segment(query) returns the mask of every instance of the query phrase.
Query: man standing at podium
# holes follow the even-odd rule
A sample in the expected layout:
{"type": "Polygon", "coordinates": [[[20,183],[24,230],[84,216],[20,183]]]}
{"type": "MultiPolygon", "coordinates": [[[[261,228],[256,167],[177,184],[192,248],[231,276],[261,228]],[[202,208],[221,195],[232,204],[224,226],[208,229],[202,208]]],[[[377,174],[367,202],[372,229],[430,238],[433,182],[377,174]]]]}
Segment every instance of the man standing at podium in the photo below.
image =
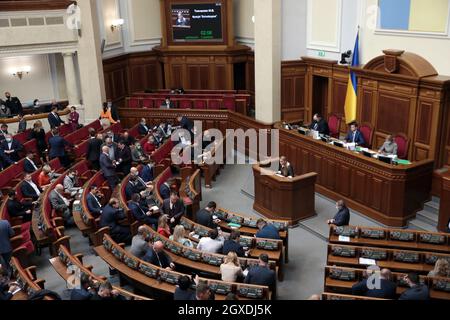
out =
{"type": "Polygon", "coordinates": [[[286,157],[285,156],[281,156],[280,158],[278,171],[277,174],[279,174],[285,177],[293,178],[294,176],[294,170],[291,164],[288,162],[286,157]]]}
{"type": "Polygon", "coordinates": [[[309,128],[312,130],[317,131],[321,134],[324,135],[329,136],[330,133],[328,124],[323,117],[319,114],[315,114],[313,118],[313,121],[309,128]]]}

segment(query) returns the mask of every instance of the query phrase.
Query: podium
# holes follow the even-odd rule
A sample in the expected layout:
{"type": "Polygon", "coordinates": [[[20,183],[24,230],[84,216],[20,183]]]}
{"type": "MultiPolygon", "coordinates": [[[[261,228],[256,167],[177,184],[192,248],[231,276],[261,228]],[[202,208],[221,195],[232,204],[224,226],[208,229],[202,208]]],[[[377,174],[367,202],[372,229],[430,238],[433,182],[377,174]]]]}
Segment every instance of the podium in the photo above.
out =
{"type": "Polygon", "coordinates": [[[318,173],[310,173],[292,178],[287,178],[279,176],[268,169],[269,165],[255,164],[253,166],[255,193],[255,200],[253,208],[269,219],[286,220],[292,225],[296,225],[301,220],[311,217],[315,215],[315,185],[318,173]]]}

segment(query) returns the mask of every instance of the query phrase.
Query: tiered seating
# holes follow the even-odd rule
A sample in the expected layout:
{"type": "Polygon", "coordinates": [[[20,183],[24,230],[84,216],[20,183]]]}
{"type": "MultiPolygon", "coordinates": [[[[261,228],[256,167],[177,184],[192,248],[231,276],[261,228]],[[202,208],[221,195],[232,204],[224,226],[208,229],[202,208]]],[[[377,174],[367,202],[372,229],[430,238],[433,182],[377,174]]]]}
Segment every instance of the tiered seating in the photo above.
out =
{"type": "MultiPolygon", "coordinates": [[[[238,229],[242,235],[254,236],[258,231],[256,224],[258,219],[242,215],[243,214],[234,213],[222,208],[218,208],[215,214],[221,221],[219,225],[223,230],[231,231],[233,228],[229,226],[229,223],[237,224],[242,226],[238,229]]],[[[269,223],[274,225],[279,231],[279,235],[283,242],[285,249],[285,261],[287,264],[288,260],[289,237],[288,228],[288,222],[281,220],[276,220],[264,219],[269,223]]]]}
{"type": "MultiPolygon", "coordinates": [[[[57,184],[63,184],[64,177],[69,173],[66,171],[47,188],[42,196],[42,202],[40,210],[38,211],[38,215],[33,216],[33,229],[39,247],[50,246],[50,250],[52,254],[56,254],[56,250],[60,244],[64,244],[69,247],[69,237],[64,235],[64,222],[63,218],[59,216],[58,212],[52,208],[49,198],[50,192],[54,189],[57,184]]],[[[76,170],[80,177],[80,183],[87,180],[92,176],[93,172],[89,169],[88,162],[85,160],[78,163],[70,169],[72,170],[76,170]]]]}
{"type": "Polygon", "coordinates": [[[109,233],[109,228],[103,228],[99,229],[99,223],[100,219],[95,217],[89,210],[86,202],[87,196],[90,191],[91,186],[95,185],[99,188],[105,197],[103,199],[103,206],[108,202],[112,195],[112,191],[109,186],[101,171],[99,171],[90,178],[83,187],[83,192],[80,199],[81,203],[74,206],[73,215],[75,223],[80,230],[84,235],[89,236],[91,242],[95,245],[101,243],[103,237],[103,233],[109,233]]]}
{"type": "MultiPolygon", "coordinates": [[[[284,265],[284,261],[283,257],[284,253],[283,241],[270,239],[256,238],[248,236],[240,236],[240,243],[243,247],[247,247],[250,249],[248,257],[257,259],[262,253],[267,254],[270,260],[275,261],[278,268],[278,277],[281,282],[283,279],[284,265]]],[[[186,217],[182,217],[181,223],[188,233],[194,232],[194,236],[187,236],[191,241],[198,242],[203,237],[207,236],[211,229],[202,225],[196,223],[186,217]]],[[[228,239],[230,235],[229,233],[223,232],[223,236],[228,239]]]]}
{"type": "Polygon", "coordinates": [[[21,133],[19,133],[13,136],[13,139],[17,140],[19,142],[23,145],[24,144],[28,141],[28,138],[32,130],[33,129],[28,129],[21,133]]]}
{"type": "Polygon", "coordinates": [[[166,97],[170,97],[171,101],[175,104],[175,108],[184,109],[196,109],[223,110],[236,111],[245,114],[246,113],[251,101],[251,95],[244,93],[240,93],[236,91],[216,91],[207,90],[203,91],[189,91],[184,94],[172,94],[166,91],[146,94],[144,93],[137,93],[126,99],[126,107],[131,108],[160,108],[166,97]]]}
{"type": "Polygon", "coordinates": [[[202,200],[201,179],[201,173],[200,168],[194,171],[192,167],[185,167],[181,169],[181,173],[182,179],[180,189],[180,195],[184,203],[187,208],[187,215],[193,217],[195,213],[199,210],[200,206],[200,201],[202,200]]]}
{"type": "Polygon", "coordinates": [[[205,180],[205,188],[212,188],[212,182],[216,180],[216,176],[220,174],[220,170],[224,165],[226,163],[226,159],[228,155],[226,151],[226,140],[230,133],[228,135],[216,143],[214,150],[211,151],[211,157],[204,157],[204,161],[198,166],[202,169],[202,174],[205,180]],[[220,158],[220,163],[216,163],[216,161],[211,160],[216,157],[216,150],[223,150],[221,160],[220,158]]]}
{"type": "Polygon", "coordinates": [[[333,226],[330,229],[329,239],[330,243],[341,243],[354,245],[382,247],[391,248],[408,249],[420,251],[430,251],[450,253],[450,235],[445,233],[440,233],[423,231],[409,230],[403,230],[391,228],[376,228],[349,226],[344,228],[333,226]]]}
{"type": "MultiPolygon", "coordinates": [[[[183,273],[165,270],[138,259],[129,253],[120,245],[114,242],[109,235],[105,235],[104,240],[102,245],[95,247],[96,253],[111,267],[117,270],[121,277],[129,282],[135,287],[155,298],[165,298],[172,299],[178,278],[184,275],[183,273]]],[[[228,292],[236,292],[240,297],[240,299],[270,299],[275,297],[270,292],[268,287],[244,284],[233,283],[215,280],[200,278],[200,281],[207,281],[212,291],[215,291],[217,300],[223,300],[228,292]]]]}
{"type": "MultiPolygon", "coordinates": [[[[70,278],[75,272],[74,268],[78,269],[76,273],[80,272],[80,274],[83,273],[87,275],[91,278],[101,283],[105,282],[107,279],[106,277],[97,275],[92,272],[93,266],[85,266],[83,263],[83,255],[81,254],[72,255],[69,249],[62,244],[58,249],[58,253],[56,257],[50,259],[50,263],[57,272],[66,282],[70,280],[70,278]]],[[[112,287],[116,290],[123,296],[130,300],[150,300],[149,298],[143,297],[132,293],[119,287],[112,287]]]]}
{"type": "MultiPolygon", "coordinates": [[[[324,282],[325,292],[335,293],[335,292],[347,294],[351,294],[351,289],[353,285],[365,278],[367,270],[355,268],[332,266],[325,266],[325,280],[324,282]]],[[[428,286],[430,290],[430,295],[431,299],[450,300],[450,293],[448,288],[450,287],[450,278],[444,278],[420,276],[420,281],[428,286]]],[[[404,273],[392,273],[392,279],[397,285],[397,295],[400,296],[408,287],[407,285],[403,280],[404,273]]]]}
{"type": "Polygon", "coordinates": [[[165,164],[166,166],[170,165],[171,160],[170,159],[170,154],[174,146],[174,142],[169,139],[155,151],[151,157],[154,160],[155,164],[165,164]]]}
{"type": "Polygon", "coordinates": [[[354,246],[350,246],[338,244],[328,244],[327,265],[335,265],[357,267],[362,267],[366,264],[361,263],[361,259],[368,259],[375,260],[378,267],[383,268],[387,268],[393,271],[404,272],[416,272],[424,275],[433,269],[436,261],[442,258],[450,261],[450,254],[444,254],[440,253],[416,251],[397,249],[389,249],[372,247],[354,246]]]}
{"type": "MultiPolygon", "coordinates": [[[[13,271],[12,276],[22,289],[21,291],[13,296],[12,300],[27,300],[29,296],[45,288],[44,286],[45,280],[41,279],[37,279],[36,274],[36,267],[32,266],[33,267],[23,268],[18,258],[13,257],[11,260],[11,266],[13,271]]],[[[44,300],[53,300],[50,298],[45,296],[44,300]]]]}

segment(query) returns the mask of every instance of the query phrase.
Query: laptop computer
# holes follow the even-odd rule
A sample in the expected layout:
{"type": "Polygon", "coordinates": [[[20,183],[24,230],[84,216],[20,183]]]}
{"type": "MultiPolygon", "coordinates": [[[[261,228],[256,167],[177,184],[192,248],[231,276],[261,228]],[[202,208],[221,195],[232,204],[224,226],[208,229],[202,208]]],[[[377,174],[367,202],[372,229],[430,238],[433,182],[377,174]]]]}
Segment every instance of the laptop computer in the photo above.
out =
{"type": "Polygon", "coordinates": [[[362,155],[367,156],[365,157],[373,158],[373,154],[367,151],[362,151],[362,155]]]}
{"type": "Polygon", "coordinates": [[[379,161],[389,164],[392,164],[392,158],[384,156],[379,155],[378,158],[379,161]]]}

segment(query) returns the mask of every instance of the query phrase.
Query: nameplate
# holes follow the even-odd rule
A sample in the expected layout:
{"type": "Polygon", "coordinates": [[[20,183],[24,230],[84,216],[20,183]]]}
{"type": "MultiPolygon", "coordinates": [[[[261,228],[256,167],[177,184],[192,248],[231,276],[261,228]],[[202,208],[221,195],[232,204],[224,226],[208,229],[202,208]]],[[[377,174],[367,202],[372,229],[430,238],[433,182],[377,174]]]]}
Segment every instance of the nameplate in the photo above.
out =
{"type": "Polygon", "coordinates": [[[372,259],[363,258],[359,258],[359,264],[362,265],[367,265],[371,266],[376,265],[376,260],[372,259]]]}
{"type": "Polygon", "coordinates": [[[338,240],[340,241],[338,242],[351,242],[351,238],[347,236],[339,236],[338,240]]]}

